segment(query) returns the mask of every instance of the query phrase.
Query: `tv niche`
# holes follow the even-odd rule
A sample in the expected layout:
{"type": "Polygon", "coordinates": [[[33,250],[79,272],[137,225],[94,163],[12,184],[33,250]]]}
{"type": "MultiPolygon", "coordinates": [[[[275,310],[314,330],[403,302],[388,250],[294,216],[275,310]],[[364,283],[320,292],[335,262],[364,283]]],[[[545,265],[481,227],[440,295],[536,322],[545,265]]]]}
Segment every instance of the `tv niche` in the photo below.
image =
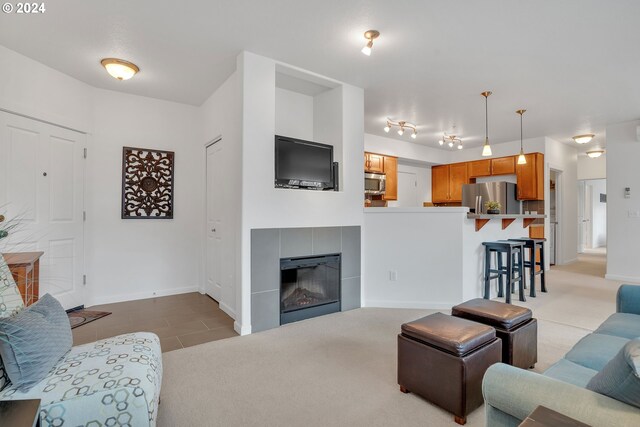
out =
{"type": "Polygon", "coordinates": [[[339,191],[338,178],[338,163],[333,161],[333,146],[289,137],[275,135],[275,188],[301,189],[323,191],[339,191]]]}

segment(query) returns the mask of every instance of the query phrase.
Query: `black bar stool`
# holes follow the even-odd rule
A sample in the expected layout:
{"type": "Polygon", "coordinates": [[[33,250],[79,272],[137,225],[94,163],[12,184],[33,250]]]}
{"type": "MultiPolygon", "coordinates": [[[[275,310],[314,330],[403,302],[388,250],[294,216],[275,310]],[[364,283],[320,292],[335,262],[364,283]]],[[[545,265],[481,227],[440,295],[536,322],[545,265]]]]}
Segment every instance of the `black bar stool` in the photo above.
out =
{"type": "Polygon", "coordinates": [[[511,302],[511,294],[515,289],[515,282],[519,283],[519,301],[525,301],[524,290],[524,243],[517,241],[499,240],[501,241],[485,242],[482,243],[485,249],[484,299],[490,299],[490,281],[497,278],[499,284],[498,293],[498,297],[505,297],[506,304],[511,302]],[[491,263],[491,253],[496,253],[497,257],[497,264],[496,268],[492,268],[491,263]],[[503,275],[506,279],[506,289],[503,294],[503,275]],[[503,266],[502,254],[506,254],[506,266],[503,266]]]}
{"type": "MultiPolygon", "coordinates": [[[[529,269],[529,274],[531,283],[530,294],[531,298],[536,296],[535,281],[535,275],[541,275],[541,291],[546,293],[547,291],[546,287],[545,266],[544,244],[547,240],[544,238],[532,238],[524,237],[520,238],[508,239],[510,240],[523,242],[529,253],[529,260],[524,260],[524,267],[529,269]],[[540,248],[540,262],[536,261],[536,250],[540,248]],[[540,271],[535,272],[538,265],[540,267],[540,271]]],[[[526,287],[526,275],[525,277],[525,289],[526,287]]]]}

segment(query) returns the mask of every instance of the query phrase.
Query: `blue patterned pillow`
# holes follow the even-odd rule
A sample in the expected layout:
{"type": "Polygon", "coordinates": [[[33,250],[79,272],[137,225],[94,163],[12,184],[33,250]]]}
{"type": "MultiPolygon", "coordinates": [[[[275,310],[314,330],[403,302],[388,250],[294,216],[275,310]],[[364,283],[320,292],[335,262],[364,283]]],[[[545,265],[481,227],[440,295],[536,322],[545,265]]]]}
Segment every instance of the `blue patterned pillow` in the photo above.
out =
{"type": "Polygon", "coordinates": [[[21,391],[25,392],[44,379],[49,372],[62,357],[72,348],[72,334],[67,314],[58,301],[49,294],[45,294],[39,301],[13,316],[6,318],[0,318],[0,355],[4,363],[4,368],[13,385],[21,391]]]}
{"type": "Polygon", "coordinates": [[[631,340],[619,351],[617,355],[606,364],[602,370],[591,379],[586,388],[595,392],[606,395],[615,399],[640,408],[640,338],[636,338],[631,340]]]}

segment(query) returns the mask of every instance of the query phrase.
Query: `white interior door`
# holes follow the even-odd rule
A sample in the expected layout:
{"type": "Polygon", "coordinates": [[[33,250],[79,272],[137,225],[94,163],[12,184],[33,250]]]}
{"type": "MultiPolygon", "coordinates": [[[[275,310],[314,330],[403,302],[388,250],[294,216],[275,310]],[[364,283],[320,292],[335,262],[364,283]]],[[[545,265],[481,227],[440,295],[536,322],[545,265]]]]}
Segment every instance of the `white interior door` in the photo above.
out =
{"type": "Polygon", "coordinates": [[[19,218],[19,227],[0,243],[0,252],[44,251],[44,256],[40,260],[40,296],[49,293],[56,297],[66,309],[83,305],[85,301],[83,280],[84,260],[84,153],[86,135],[9,113],[0,112],[0,209],[8,219],[19,218]]]}
{"type": "Polygon", "coordinates": [[[222,262],[223,253],[222,249],[223,241],[223,229],[224,225],[222,216],[223,212],[222,206],[223,196],[222,158],[222,144],[218,142],[207,147],[206,153],[207,157],[206,205],[207,231],[206,262],[206,293],[220,303],[221,303],[223,283],[222,262]]]}
{"type": "Polygon", "coordinates": [[[405,172],[398,171],[397,175],[398,177],[398,194],[397,207],[416,207],[420,206],[418,199],[417,176],[415,173],[405,172]]]}
{"type": "Polygon", "coordinates": [[[593,186],[589,184],[585,184],[584,203],[584,213],[582,222],[584,241],[584,247],[589,249],[593,247],[592,228],[593,199],[593,186]]]}

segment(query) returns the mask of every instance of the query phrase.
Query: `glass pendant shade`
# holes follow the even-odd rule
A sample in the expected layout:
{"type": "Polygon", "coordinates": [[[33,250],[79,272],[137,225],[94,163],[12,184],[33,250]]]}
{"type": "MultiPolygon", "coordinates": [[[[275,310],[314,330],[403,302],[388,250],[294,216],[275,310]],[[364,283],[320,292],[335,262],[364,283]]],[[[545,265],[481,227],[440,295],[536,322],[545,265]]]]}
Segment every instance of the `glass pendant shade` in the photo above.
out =
{"type": "Polygon", "coordinates": [[[521,150],[519,157],[518,155],[517,164],[522,165],[527,164],[526,157],[522,151],[521,150]]]}
{"type": "Polygon", "coordinates": [[[492,155],[492,151],[488,141],[488,139],[486,139],[483,148],[482,152],[482,156],[486,157],[492,155]]]}

